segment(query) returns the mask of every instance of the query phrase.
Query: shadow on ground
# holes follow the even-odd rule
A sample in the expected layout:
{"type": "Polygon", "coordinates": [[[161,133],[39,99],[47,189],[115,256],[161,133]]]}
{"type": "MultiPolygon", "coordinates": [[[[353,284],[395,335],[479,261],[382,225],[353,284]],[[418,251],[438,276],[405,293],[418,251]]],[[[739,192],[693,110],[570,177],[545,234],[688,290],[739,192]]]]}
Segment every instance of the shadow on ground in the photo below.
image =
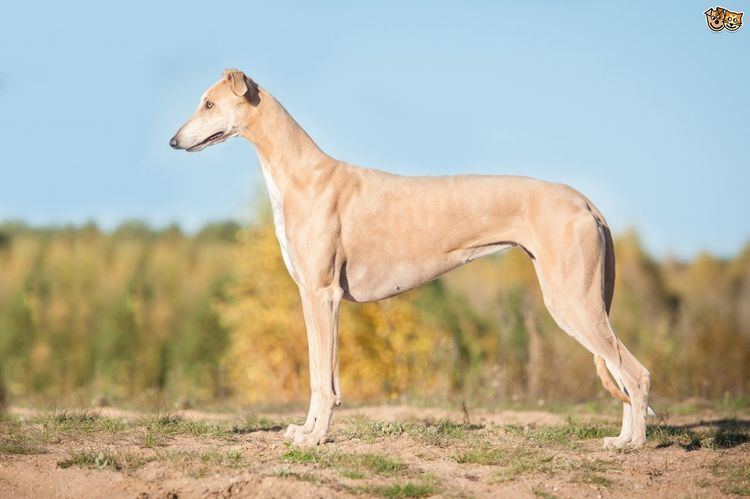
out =
{"type": "Polygon", "coordinates": [[[677,444],[685,450],[697,450],[702,448],[721,449],[729,449],[750,442],[750,420],[731,418],[703,420],[694,423],[677,425],[662,423],[650,426],[648,431],[649,435],[659,441],[657,448],[662,448],[677,444]]]}

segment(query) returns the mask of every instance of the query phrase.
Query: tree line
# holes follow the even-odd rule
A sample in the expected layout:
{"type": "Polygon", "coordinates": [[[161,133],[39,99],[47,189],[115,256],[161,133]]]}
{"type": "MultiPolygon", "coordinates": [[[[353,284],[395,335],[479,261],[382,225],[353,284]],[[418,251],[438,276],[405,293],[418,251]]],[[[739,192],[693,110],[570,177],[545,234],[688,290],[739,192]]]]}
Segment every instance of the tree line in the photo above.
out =
{"type": "MultiPolygon", "coordinates": [[[[109,232],[92,225],[36,229],[19,223],[0,224],[0,401],[88,401],[100,396],[115,402],[188,400],[204,404],[238,400],[250,403],[302,402],[308,398],[306,337],[297,289],[285,270],[269,217],[263,216],[244,229],[231,222],[212,224],[191,235],[174,226],[158,230],[130,221],[109,232]]],[[[481,405],[508,401],[577,401],[606,396],[594,373],[591,355],[556,326],[544,308],[532,265],[522,251],[513,251],[481,259],[417,290],[379,303],[343,305],[340,332],[340,363],[344,399],[357,402],[455,397],[481,405]]],[[[654,395],[674,399],[693,397],[746,397],[750,385],[750,244],[731,259],[702,254],[686,262],[673,258],[657,260],[647,254],[634,231],[616,237],[617,281],[611,319],[618,335],[652,373],[654,395]]]]}

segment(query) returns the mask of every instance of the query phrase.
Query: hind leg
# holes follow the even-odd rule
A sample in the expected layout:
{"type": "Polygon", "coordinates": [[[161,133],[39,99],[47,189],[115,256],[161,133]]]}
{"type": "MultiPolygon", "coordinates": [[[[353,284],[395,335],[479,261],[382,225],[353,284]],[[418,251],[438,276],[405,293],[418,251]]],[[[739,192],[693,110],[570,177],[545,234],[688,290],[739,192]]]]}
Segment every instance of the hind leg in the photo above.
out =
{"type": "Polygon", "coordinates": [[[562,304],[558,303],[548,309],[559,326],[591,352],[603,358],[620,385],[624,385],[632,404],[625,404],[621,432],[619,436],[605,441],[606,446],[622,447],[628,444],[633,447],[642,447],[645,443],[645,422],[650,376],[648,372],[616,337],[610,325],[602,306],[601,314],[591,315],[586,309],[575,302],[566,299],[562,304]]]}
{"type": "Polygon", "coordinates": [[[634,448],[642,447],[646,442],[646,419],[648,408],[648,398],[650,387],[651,379],[649,371],[628,351],[622,343],[619,343],[622,359],[622,367],[621,372],[631,400],[632,424],[632,437],[629,445],[634,448]]]}
{"type": "MultiPolygon", "coordinates": [[[[632,409],[631,405],[627,403],[623,403],[623,411],[621,429],[620,434],[616,437],[604,437],[604,448],[622,448],[632,441],[632,409]]],[[[620,389],[623,390],[624,388],[621,383],[617,383],[620,385],[620,389]]]]}
{"type": "Polygon", "coordinates": [[[610,448],[619,449],[624,447],[632,441],[632,409],[630,405],[623,403],[623,417],[621,431],[617,437],[605,437],[602,445],[606,448],[610,448]]]}
{"type": "Polygon", "coordinates": [[[614,273],[608,276],[605,267],[605,260],[607,239],[599,223],[587,216],[574,217],[566,224],[559,225],[559,229],[545,232],[537,242],[534,264],[542,290],[545,305],[558,325],[593,354],[602,357],[619,385],[627,390],[631,404],[623,410],[623,423],[620,436],[605,442],[610,445],[641,447],[645,442],[645,422],[650,376],[648,372],[617,338],[609,323],[608,310],[612,291],[608,286],[614,282],[614,273]],[[567,248],[564,252],[553,251],[557,248],[567,248]]]}

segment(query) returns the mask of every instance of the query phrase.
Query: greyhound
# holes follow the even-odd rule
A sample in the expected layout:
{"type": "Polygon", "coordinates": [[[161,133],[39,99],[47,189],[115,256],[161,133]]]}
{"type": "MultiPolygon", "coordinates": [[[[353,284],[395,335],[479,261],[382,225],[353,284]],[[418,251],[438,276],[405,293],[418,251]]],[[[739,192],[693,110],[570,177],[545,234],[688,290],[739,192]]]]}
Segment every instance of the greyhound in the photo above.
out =
{"type": "Polygon", "coordinates": [[[361,303],[382,300],[416,288],[457,267],[512,246],[523,248],[533,262],[546,306],[556,323],[594,355],[596,370],[605,388],[624,404],[620,435],[604,439],[605,447],[640,447],[645,444],[650,374],[617,337],[608,319],[616,275],[613,245],[607,222],[590,200],[569,186],[518,176],[467,175],[432,177],[400,176],[339,161],[325,154],[276,99],[241,71],[231,68],[202,95],[197,110],[169,141],[170,147],[195,152],[240,135],[255,145],[271,203],[276,233],[287,270],[299,288],[307,333],[311,393],[308,412],[304,425],[290,425],[283,436],[299,446],[314,446],[325,442],[334,409],[341,401],[337,352],[339,307],[342,299],[361,303]]]}

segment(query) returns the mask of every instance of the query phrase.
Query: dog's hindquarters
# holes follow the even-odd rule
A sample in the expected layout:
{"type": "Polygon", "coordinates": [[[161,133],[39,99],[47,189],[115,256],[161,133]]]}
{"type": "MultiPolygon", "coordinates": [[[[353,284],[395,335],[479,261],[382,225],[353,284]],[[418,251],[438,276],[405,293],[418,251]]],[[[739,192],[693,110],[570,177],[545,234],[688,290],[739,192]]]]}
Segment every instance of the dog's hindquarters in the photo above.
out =
{"type": "Polygon", "coordinates": [[[645,420],[650,377],[648,372],[617,338],[611,326],[608,314],[614,293],[614,251],[609,230],[601,214],[581,195],[568,198],[554,215],[560,219],[560,212],[567,213],[550,231],[550,223],[533,224],[548,229],[534,234],[533,248],[533,261],[542,290],[545,305],[556,322],[562,329],[594,354],[598,372],[607,390],[624,403],[622,432],[619,436],[604,443],[620,447],[629,442],[635,447],[645,443],[645,420]],[[611,372],[619,386],[615,386],[608,377],[603,365],[611,372]],[[566,251],[555,251],[562,248],[566,251]]]}

